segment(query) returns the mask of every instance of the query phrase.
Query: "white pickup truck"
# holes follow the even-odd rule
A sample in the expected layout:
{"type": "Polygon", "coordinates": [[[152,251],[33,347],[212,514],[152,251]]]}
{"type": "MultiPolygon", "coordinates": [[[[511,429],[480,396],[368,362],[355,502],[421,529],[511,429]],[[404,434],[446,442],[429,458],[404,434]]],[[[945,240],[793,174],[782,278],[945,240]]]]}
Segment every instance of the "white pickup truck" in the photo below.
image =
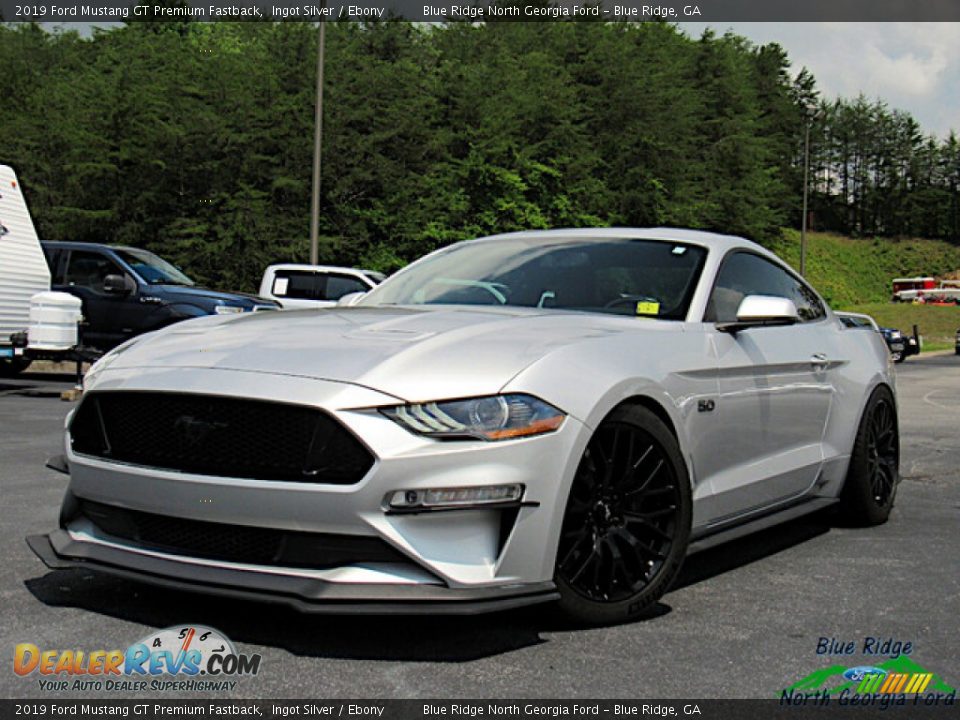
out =
{"type": "Polygon", "coordinates": [[[341,297],[358,292],[367,292],[385,279],[383,274],[375,271],[333,266],[298,264],[289,263],[271,265],[264,272],[259,293],[260,298],[278,301],[285,309],[319,308],[335,306],[341,297]]]}

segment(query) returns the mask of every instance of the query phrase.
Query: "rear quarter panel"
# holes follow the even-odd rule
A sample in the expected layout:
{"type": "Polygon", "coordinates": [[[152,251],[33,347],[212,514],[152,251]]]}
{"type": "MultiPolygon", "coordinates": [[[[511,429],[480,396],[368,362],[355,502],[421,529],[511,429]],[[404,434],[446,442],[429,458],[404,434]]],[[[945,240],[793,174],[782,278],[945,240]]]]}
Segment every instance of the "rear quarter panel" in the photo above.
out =
{"type": "Polygon", "coordinates": [[[824,436],[824,455],[826,461],[848,457],[851,453],[863,410],[870,395],[879,385],[887,385],[896,394],[896,376],[887,346],[881,335],[845,327],[837,320],[836,343],[839,365],[832,370],[835,395],[824,436]]]}

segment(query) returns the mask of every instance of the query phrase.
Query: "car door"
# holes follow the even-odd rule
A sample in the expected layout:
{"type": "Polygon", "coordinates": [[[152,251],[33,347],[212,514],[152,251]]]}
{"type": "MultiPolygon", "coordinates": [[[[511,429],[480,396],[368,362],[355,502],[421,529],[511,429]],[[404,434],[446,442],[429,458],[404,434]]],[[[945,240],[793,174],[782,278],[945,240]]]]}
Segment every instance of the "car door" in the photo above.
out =
{"type": "Polygon", "coordinates": [[[143,312],[135,290],[124,294],[107,292],[104,286],[106,275],[118,275],[128,278],[128,286],[136,289],[136,282],[123,268],[105,253],[87,249],[70,250],[64,274],[62,290],[75,295],[83,301],[83,313],[86,324],[82,343],[104,349],[108,349],[136,334],[137,316],[143,312]]]}
{"type": "Polygon", "coordinates": [[[716,278],[704,319],[716,353],[718,393],[714,420],[718,425],[711,470],[709,514],[713,523],[789,500],[804,493],[816,482],[823,460],[822,441],[835,391],[833,384],[836,346],[822,301],[806,283],[780,264],[749,251],[734,251],[724,259],[716,278]],[[747,295],[763,295],[789,298],[797,307],[800,321],[792,325],[748,328],[734,333],[718,330],[715,323],[735,321],[739,304],[747,295]]]}

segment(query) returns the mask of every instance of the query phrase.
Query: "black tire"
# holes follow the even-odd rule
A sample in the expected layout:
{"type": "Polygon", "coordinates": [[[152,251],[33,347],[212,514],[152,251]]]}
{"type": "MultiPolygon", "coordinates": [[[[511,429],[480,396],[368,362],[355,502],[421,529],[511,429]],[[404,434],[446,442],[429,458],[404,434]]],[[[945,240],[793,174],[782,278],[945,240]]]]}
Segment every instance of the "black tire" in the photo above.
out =
{"type": "Polygon", "coordinates": [[[851,524],[863,526],[877,525],[886,522],[893,507],[900,478],[899,471],[899,432],[896,405],[891,391],[886,386],[880,386],[871,395],[865,407],[860,423],[851,457],[848,473],[841,496],[841,515],[851,524]]]}
{"type": "Polygon", "coordinates": [[[20,357],[16,357],[11,359],[4,359],[0,360],[0,377],[12,377],[17,375],[27,369],[30,365],[32,360],[20,357]]]}
{"type": "Polygon", "coordinates": [[[580,461],[567,502],[557,554],[555,579],[561,598],[558,605],[566,615],[577,622],[594,625],[621,622],[648,612],[669,588],[679,572],[687,550],[692,516],[692,497],[688,474],[678,443],[668,428],[654,413],[640,406],[623,406],[614,410],[599,426],[580,461]]]}
{"type": "Polygon", "coordinates": [[[902,363],[906,360],[906,355],[905,351],[900,353],[892,353],[892,358],[895,363],[902,363]]]}

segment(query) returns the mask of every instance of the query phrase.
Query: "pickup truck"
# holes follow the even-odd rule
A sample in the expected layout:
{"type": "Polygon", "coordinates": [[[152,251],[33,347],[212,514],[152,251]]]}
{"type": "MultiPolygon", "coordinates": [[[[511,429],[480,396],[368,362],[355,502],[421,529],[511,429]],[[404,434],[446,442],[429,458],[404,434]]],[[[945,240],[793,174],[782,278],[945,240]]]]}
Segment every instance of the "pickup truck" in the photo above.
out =
{"type": "Polygon", "coordinates": [[[82,301],[85,323],[82,341],[84,345],[106,351],[136,335],[158,329],[178,321],[205,315],[250,312],[281,309],[279,303],[243,293],[216,291],[198,286],[180,269],[151,252],[137,248],[94,243],[44,241],[41,245],[50,269],[52,290],[73,294],[82,301]]]}
{"type": "Polygon", "coordinates": [[[285,309],[319,308],[336,306],[341,297],[355,293],[366,293],[386,278],[383,274],[375,271],[343,267],[286,263],[270,265],[266,268],[261,283],[259,297],[279,301],[285,309]]]}

